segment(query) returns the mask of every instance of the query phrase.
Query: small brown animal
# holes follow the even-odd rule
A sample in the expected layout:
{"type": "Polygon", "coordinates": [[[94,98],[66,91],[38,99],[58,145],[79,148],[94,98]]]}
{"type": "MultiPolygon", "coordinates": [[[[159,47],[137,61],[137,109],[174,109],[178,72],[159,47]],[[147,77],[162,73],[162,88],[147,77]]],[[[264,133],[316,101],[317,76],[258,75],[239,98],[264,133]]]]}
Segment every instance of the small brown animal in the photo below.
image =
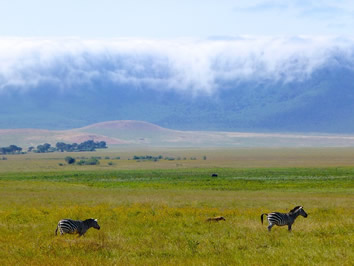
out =
{"type": "Polygon", "coordinates": [[[212,217],[207,219],[206,221],[209,222],[216,221],[217,222],[222,220],[225,221],[227,220],[222,216],[218,216],[216,217],[212,217]]]}

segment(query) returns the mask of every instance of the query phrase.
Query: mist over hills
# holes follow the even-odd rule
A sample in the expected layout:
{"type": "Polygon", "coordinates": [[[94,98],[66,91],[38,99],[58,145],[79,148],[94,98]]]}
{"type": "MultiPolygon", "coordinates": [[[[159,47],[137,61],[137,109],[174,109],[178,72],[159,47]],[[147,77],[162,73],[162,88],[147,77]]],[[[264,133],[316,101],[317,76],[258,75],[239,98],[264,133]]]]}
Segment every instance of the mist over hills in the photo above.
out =
{"type": "Polygon", "coordinates": [[[114,120],[135,120],[146,121],[166,128],[182,130],[246,131],[253,132],[301,132],[354,133],[354,41],[350,39],[332,38],[298,38],[241,38],[233,40],[180,41],[122,40],[99,41],[65,40],[46,41],[42,40],[21,40],[5,39],[0,51],[0,128],[37,128],[58,130],[76,128],[99,122],[114,120]],[[5,53],[6,47],[12,53],[5,53]]]}

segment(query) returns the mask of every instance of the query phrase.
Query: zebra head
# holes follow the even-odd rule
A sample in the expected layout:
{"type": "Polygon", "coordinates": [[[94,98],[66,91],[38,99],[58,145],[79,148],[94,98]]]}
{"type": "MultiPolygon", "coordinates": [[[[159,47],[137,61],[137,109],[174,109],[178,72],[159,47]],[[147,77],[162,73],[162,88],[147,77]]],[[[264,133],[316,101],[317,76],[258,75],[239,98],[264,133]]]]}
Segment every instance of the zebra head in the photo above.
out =
{"type": "Polygon", "coordinates": [[[306,218],[308,215],[304,210],[302,206],[297,206],[289,212],[292,214],[298,213],[297,214],[302,216],[306,218]]]}
{"type": "Polygon", "coordinates": [[[100,229],[100,227],[97,221],[97,219],[90,218],[92,219],[88,219],[84,222],[88,221],[87,222],[89,226],[94,228],[98,230],[100,229]]]}
{"type": "Polygon", "coordinates": [[[306,218],[308,215],[303,208],[302,206],[300,209],[300,215],[301,215],[306,218]]]}

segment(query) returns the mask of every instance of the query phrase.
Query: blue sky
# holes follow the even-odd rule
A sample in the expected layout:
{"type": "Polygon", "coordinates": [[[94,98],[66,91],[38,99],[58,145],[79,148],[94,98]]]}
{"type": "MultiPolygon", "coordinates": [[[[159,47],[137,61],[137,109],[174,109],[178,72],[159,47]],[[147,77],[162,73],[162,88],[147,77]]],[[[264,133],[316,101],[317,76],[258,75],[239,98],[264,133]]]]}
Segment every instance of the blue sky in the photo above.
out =
{"type": "Polygon", "coordinates": [[[350,0],[231,0],[128,0],[10,0],[0,0],[0,37],[14,36],[19,37],[61,37],[73,36],[83,38],[120,38],[124,37],[147,38],[181,38],[185,37],[198,38],[209,38],[232,37],[240,35],[270,35],[275,36],[320,35],[351,35],[354,28],[354,1],[350,0]]]}

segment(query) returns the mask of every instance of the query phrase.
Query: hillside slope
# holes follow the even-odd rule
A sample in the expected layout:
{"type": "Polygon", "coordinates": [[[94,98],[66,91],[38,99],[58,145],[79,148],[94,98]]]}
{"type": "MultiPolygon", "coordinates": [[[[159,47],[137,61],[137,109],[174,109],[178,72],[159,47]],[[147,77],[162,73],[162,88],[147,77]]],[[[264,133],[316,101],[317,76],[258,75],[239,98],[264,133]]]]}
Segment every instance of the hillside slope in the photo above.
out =
{"type": "Polygon", "coordinates": [[[125,147],[140,147],[144,146],[169,147],[349,147],[354,146],[354,136],[350,135],[325,135],[265,133],[222,132],[210,131],[184,131],[167,129],[153,124],[141,121],[123,120],[125,121],[112,121],[99,123],[81,128],[68,130],[59,131],[28,129],[20,129],[0,130],[0,147],[7,146],[13,144],[25,148],[45,143],[54,145],[58,142],[62,142],[71,143],[75,142],[79,143],[87,140],[102,141],[106,141],[109,146],[122,145],[125,147]]]}

